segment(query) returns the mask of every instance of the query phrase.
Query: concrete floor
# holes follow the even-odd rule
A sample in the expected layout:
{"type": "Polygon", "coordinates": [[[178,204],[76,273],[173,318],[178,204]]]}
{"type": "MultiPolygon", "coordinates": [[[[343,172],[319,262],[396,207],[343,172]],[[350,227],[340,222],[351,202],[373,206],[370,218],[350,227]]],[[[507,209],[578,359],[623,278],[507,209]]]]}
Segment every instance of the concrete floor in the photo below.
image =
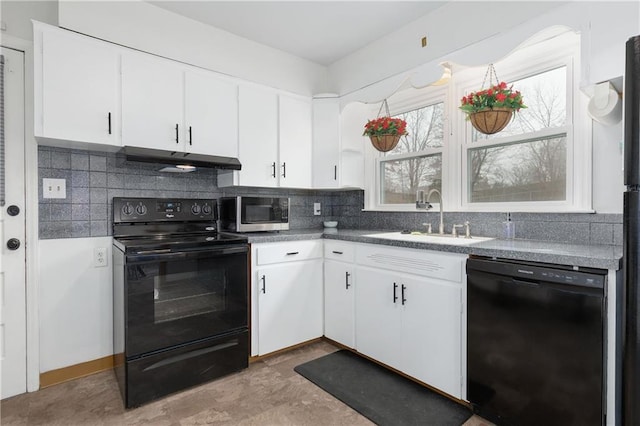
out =
{"type": "MultiPolygon", "coordinates": [[[[330,353],[338,349],[329,343],[319,342],[282,354],[252,363],[247,370],[180,392],[131,410],[124,409],[113,371],[106,371],[34,392],[3,400],[0,406],[1,412],[0,422],[3,426],[14,425],[132,425],[281,425],[373,425],[369,420],[293,371],[294,366],[330,353]]],[[[488,422],[474,415],[463,426],[491,426],[488,422]]]]}

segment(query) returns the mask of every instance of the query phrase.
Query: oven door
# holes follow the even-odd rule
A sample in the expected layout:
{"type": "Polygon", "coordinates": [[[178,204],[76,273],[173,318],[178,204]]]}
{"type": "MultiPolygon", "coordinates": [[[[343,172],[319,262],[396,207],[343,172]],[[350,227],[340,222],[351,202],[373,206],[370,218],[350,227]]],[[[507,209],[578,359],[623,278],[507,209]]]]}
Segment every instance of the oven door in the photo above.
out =
{"type": "Polygon", "coordinates": [[[144,354],[247,328],[248,310],[247,271],[248,245],[201,249],[190,251],[166,253],[152,250],[126,256],[125,267],[124,309],[125,313],[125,355],[128,359],[144,354]]]}

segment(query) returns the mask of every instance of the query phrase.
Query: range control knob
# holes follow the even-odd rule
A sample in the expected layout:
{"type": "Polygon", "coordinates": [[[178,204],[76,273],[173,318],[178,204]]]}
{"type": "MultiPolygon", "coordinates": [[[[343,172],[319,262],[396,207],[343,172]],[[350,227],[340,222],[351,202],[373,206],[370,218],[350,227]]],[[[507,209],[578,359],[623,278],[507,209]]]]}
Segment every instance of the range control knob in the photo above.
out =
{"type": "Polygon", "coordinates": [[[204,205],[202,208],[202,212],[206,215],[210,215],[212,211],[212,210],[211,206],[207,205],[204,205]]]}
{"type": "Polygon", "coordinates": [[[199,205],[195,204],[191,207],[191,210],[192,214],[196,215],[200,214],[201,210],[201,207],[199,205]]]}
{"type": "Polygon", "coordinates": [[[133,208],[130,204],[126,203],[128,204],[123,205],[122,209],[122,213],[125,215],[131,215],[133,212],[133,208]]]}
{"type": "Polygon", "coordinates": [[[145,205],[141,204],[136,207],[136,211],[139,215],[143,215],[146,214],[147,210],[147,208],[145,205]]]}

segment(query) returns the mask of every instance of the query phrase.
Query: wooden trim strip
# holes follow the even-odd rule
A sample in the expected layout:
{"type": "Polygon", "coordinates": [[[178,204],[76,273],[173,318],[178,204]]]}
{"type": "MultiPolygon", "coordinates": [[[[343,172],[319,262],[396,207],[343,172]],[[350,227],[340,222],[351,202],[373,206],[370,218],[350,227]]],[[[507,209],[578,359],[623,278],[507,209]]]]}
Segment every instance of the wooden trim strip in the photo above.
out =
{"type": "Polygon", "coordinates": [[[278,355],[315,343],[319,342],[325,338],[323,337],[320,337],[304,342],[285,348],[263,355],[254,356],[250,356],[249,363],[251,363],[259,361],[278,355]]]}
{"type": "Polygon", "coordinates": [[[40,389],[90,375],[95,373],[113,368],[114,364],[113,354],[105,357],[90,361],[46,372],[40,374],[40,389]]]}

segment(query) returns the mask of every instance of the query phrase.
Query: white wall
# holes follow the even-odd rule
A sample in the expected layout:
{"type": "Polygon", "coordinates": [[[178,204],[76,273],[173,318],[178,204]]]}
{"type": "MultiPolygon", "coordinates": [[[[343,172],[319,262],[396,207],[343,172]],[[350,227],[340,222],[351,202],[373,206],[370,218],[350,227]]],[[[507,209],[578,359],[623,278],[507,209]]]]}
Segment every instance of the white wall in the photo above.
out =
{"type": "MultiPolygon", "coordinates": [[[[630,36],[640,34],[640,2],[579,1],[575,2],[542,2],[535,4],[523,2],[453,2],[381,39],[331,65],[329,69],[330,90],[341,95],[342,104],[355,101],[379,103],[401,87],[421,87],[438,79],[443,71],[438,63],[446,61],[456,64],[473,66],[497,61],[531,37],[550,27],[561,26],[574,29],[581,34],[581,88],[624,75],[625,43],[630,36]],[[499,28],[491,25],[479,26],[477,22],[493,22],[494,17],[486,17],[495,11],[498,7],[500,19],[510,23],[499,28]],[[418,48],[417,42],[425,31],[433,50],[418,48]],[[382,61],[379,52],[386,52],[382,61]]],[[[622,135],[622,123],[607,128],[594,122],[593,141],[593,209],[599,213],[622,213],[622,151],[617,147],[622,135]]]]}
{"type": "Polygon", "coordinates": [[[57,25],[58,13],[58,1],[29,1],[3,0],[0,4],[0,19],[5,25],[7,29],[1,33],[25,40],[33,40],[33,31],[31,21],[33,19],[53,25],[57,25]]]}
{"type": "Polygon", "coordinates": [[[39,257],[40,263],[39,278],[40,352],[40,371],[44,372],[108,356],[113,353],[112,334],[112,270],[111,263],[112,237],[101,237],[99,238],[79,238],[44,240],[39,240],[39,257]],[[108,265],[104,267],[93,267],[94,248],[107,248],[108,265]]]}
{"type": "Polygon", "coordinates": [[[124,45],[254,82],[308,96],[325,90],[327,72],[325,67],[309,61],[192,20],[138,0],[122,1],[60,1],[59,6],[59,26],[124,45]]]}
{"type": "Polygon", "coordinates": [[[415,68],[475,43],[518,26],[523,22],[561,4],[557,2],[529,2],[525,1],[511,2],[459,2],[455,1],[446,4],[430,14],[420,18],[329,66],[329,91],[344,95],[397,74],[409,72],[415,68]],[[428,40],[428,46],[422,49],[420,41],[425,34],[428,40]]]}

